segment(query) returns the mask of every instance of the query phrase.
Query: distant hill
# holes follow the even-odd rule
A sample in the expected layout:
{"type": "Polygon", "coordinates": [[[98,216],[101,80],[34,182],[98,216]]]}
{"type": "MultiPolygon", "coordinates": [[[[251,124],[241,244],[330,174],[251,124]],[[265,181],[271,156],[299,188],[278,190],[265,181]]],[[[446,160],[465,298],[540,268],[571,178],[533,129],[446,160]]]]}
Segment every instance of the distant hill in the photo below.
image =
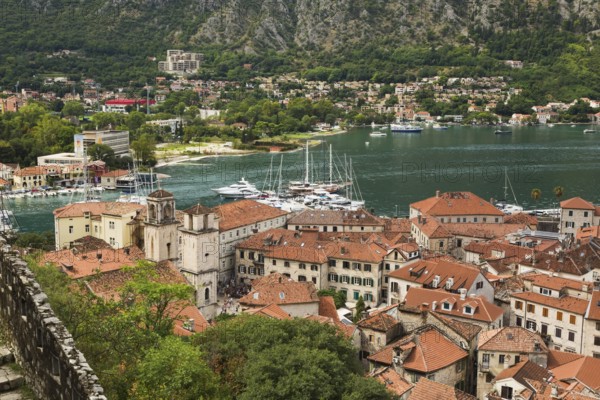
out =
{"type": "MultiPolygon", "coordinates": [[[[0,86],[13,86],[17,80],[28,82],[34,74],[49,73],[84,75],[113,83],[147,79],[157,66],[148,57],[164,58],[166,48],[177,48],[204,51],[207,56],[207,74],[225,76],[242,63],[251,63],[256,72],[265,73],[309,69],[322,66],[334,69],[332,79],[337,77],[335,69],[340,69],[339,78],[346,78],[353,69],[372,78],[396,79],[395,64],[413,68],[427,66],[474,66],[483,62],[474,58],[484,56],[492,60],[515,59],[548,66],[567,51],[570,44],[583,45],[584,57],[592,57],[590,44],[596,41],[600,28],[600,2],[596,0],[3,0],[0,4],[0,86]],[[52,52],[63,49],[73,50],[75,54],[52,56],[52,52]],[[435,52],[442,47],[441,56],[435,52]]],[[[484,65],[482,73],[494,68],[484,65]]]]}

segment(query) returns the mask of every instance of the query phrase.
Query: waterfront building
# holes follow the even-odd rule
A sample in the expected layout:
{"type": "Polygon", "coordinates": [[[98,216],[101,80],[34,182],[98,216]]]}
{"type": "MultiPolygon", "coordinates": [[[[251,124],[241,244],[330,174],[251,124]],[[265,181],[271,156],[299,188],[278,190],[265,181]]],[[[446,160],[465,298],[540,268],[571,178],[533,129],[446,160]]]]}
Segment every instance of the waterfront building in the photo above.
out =
{"type": "Polygon", "coordinates": [[[288,229],[292,230],[309,229],[316,229],[320,232],[381,232],[385,229],[385,224],[382,220],[363,209],[355,211],[321,210],[317,210],[307,209],[290,218],[288,222],[288,229]]]}
{"type": "Polygon", "coordinates": [[[204,55],[201,53],[186,52],[182,50],[167,50],[167,54],[166,61],[158,61],[158,71],[181,75],[184,74],[192,74],[197,72],[202,64],[204,55]]]}
{"type": "Polygon", "coordinates": [[[560,204],[560,232],[574,237],[578,230],[578,229],[585,228],[592,226],[596,226],[600,225],[600,207],[579,197],[575,197],[570,199],[562,201],[560,204]]]}
{"type": "Polygon", "coordinates": [[[436,190],[436,196],[414,203],[410,204],[410,212],[409,217],[412,219],[421,216],[429,216],[434,218],[440,223],[504,223],[504,214],[497,208],[489,202],[470,192],[453,192],[441,193],[436,190]]]}
{"type": "Polygon", "coordinates": [[[129,131],[123,130],[96,130],[94,131],[84,131],[80,134],[74,135],[74,149],[76,157],[83,157],[89,146],[95,144],[102,144],[111,148],[117,157],[128,155],[130,150],[129,147],[129,131]]]}

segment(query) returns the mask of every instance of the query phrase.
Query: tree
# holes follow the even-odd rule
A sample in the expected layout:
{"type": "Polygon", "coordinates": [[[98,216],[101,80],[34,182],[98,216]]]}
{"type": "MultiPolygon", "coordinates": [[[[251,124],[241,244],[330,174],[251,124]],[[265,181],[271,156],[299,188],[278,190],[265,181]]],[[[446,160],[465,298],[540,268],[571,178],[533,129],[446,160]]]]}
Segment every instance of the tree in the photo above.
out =
{"type": "Polygon", "coordinates": [[[134,157],[137,161],[143,164],[153,166],[156,162],[155,155],[156,143],[153,137],[147,134],[142,134],[138,140],[132,142],[130,147],[133,151],[134,157]]]}
{"type": "Polygon", "coordinates": [[[323,289],[318,291],[318,296],[320,297],[329,296],[333,297],[336,308],[338,309],[345,306],[346,300],[346,296],[345,292],[341,291],[337,291],[334,289],[323,289]]]}
{"type": "Polygon", "coordinates": [[[531,192],[531,198],[536,202],[541,198],[542,192],[540,189],[536,188],[533,188],[531,192]]]}
{"type": "Polygon", "coordinates": [[[92,144],[87,149],[87,153],[91,160],[98,160],[103,161],[108,165],[106,166],[114,167],[116,163],[115,153],[113,149],[107,145],[101,144],[92,144]]]}
{"type": "Polygon", "coordinates": [[[156,348],[150,349],[136,366],[136,379],[131,389],[130,394],[133,398],[141,400],[168,399],[195,400],[204,398],[215,399],[224,397],[216,375],[210,369],[203,359],[200,349],[176,337],[170,336],[161,340],[156,348]]]}
{"type": "Polygon", "coordinates": [[[365,304],[362,296],[359,296],[359,298],[356,304],[355,309],[354,321],[356,322],[363,318],[362,314],[365,310],[365,304]]]}
{"type": "Polygon", "coordinates": [[[558,202],[563,195],[564,193],[564,188],[561,186],[556,186],[555,188],[554,186],[553,192],[557,199],[558,202]]]}
{"type": "Polygon", "coordinates": [[[62,114],[65,116],[71,116],[76,117],[83,116],[85,111],[82,103],[75,101],[67,101],[64,105],[62,109],[62,114]]]}
{"type": "Polygon", "coordinates": [[[384,385],[381,384],[373,378],[364,378],[357,375],[352,375],[349,382],[346,385],[346,389],[342,396],[342,400],[361,400],[365,399],[374,400],[386,400],[391,398],[390,394],[384,385]]]}

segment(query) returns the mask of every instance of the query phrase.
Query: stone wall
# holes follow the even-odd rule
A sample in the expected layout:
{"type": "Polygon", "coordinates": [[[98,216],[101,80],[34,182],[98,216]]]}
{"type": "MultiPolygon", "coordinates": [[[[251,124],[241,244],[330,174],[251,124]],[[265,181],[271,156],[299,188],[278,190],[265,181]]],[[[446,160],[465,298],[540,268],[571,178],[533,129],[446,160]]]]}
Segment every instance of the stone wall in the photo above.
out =
{"type": "Polygon", "coordinates": [[[75,348],[74,340],[64,325],[55,315],[48,302],[46,294],[42,291],[33,274],[24,261],[10,254],[6,245],[0,239],[0,245],[5,245],[0,253],[0,319],[6,326],[7,338],[14,350],[15,357],[21,367],[28,385],[40,399],[66,400],[106,400],[98,378],[88,364],[83,354],[75,348]]]}

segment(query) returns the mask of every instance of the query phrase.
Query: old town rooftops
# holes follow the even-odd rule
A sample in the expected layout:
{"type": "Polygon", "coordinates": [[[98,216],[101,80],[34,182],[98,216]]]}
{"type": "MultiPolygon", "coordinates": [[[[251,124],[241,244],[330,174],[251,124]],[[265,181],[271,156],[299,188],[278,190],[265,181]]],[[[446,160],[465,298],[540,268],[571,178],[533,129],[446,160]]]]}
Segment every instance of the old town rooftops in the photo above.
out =
{"type": "Polygon", "coordinates": [[[385,226],[385,224],[382,220],[363,209],[354,211],[319,210],[314,210],[308,209],[289,219],[288,224],[292,226],[320,225],[353,226],[385,226]]]}
{"type": "Polygon", "coordinates": [[[109,202],[99,202],[95,203],[78,203],[70,204],[54,210],[54,214],[55,218],[62,218],[83,217],[87,212],[92,216],[98,216],[103,214],[114,215],[124,215],[133,212],[140,211],[146,208],[146,206],[133,203],[109,202]]]}
{"type": "Polygon", "coordinates": [[[471,288],[477,277],[481,275],[480,270],[472,266],[449,261],[442,259],[432,259],[430,260],[420,260],[405,266],[389,273],[389,277],[419,283],[425,286],[431,286],[436,280],[436,287],[443,287],[447,289],[456,291],[460,288],[471,288]]]}
{"type": "Polygon", "coordinates": [[[256,306],[262,306],[270,304],[279,304],[319,303],[319,299],[317,295],[317,290],[312,282],[297,282],[278,273],[273,273],[269,275],[255,280],[254,279],[252,291],[240,299],[239,303],[243,305],[256,306]]]}
{"type": "Polygon", "coordinates": [[[548,353],[549,350],[540,335],[521,327],[504,327],[500,328],[481,332],[478,339],[478,350],[526,353],[535,353],[539,352],[548,353]]]}
{"type": "Polygon", "coordinates": [[[259,222],[265,221],[279,217],[286,216],[288,213],[277,208],[262,204],[252,200],[243,199],[233,202],[224,204],[214,207],[214,212],[220,217],[219,230],[222,232],[241,227],[255,224],[259,222]]]}
{"type": "Polygon", "coordinates": [[[417,210],[422,214],[428,214],[435,217],[444,216],[469,215],[489,215],[493,216],[504,217],[504,214],[497,208],[490,203],[484,200],[478,196],[470,192],[448,192],[442,194],[436,193],[436,196],[417,202],[410,204],[410,207],[417,210]]]}
{"type": "Polygon", "coordinates": [[[476,321],[492,323],[502,316],[503,309],[489,302],[484,297],[472,297],[468,296],[463,299],[460,294],[455,294],[440,290],[436,290],[411,287],[407,292],[404,305],[407,307],[419,308],[426,303],[431,310],[443,315],[476,321]],[[434,311],[434,302],[436,302],[434,311]]]}

